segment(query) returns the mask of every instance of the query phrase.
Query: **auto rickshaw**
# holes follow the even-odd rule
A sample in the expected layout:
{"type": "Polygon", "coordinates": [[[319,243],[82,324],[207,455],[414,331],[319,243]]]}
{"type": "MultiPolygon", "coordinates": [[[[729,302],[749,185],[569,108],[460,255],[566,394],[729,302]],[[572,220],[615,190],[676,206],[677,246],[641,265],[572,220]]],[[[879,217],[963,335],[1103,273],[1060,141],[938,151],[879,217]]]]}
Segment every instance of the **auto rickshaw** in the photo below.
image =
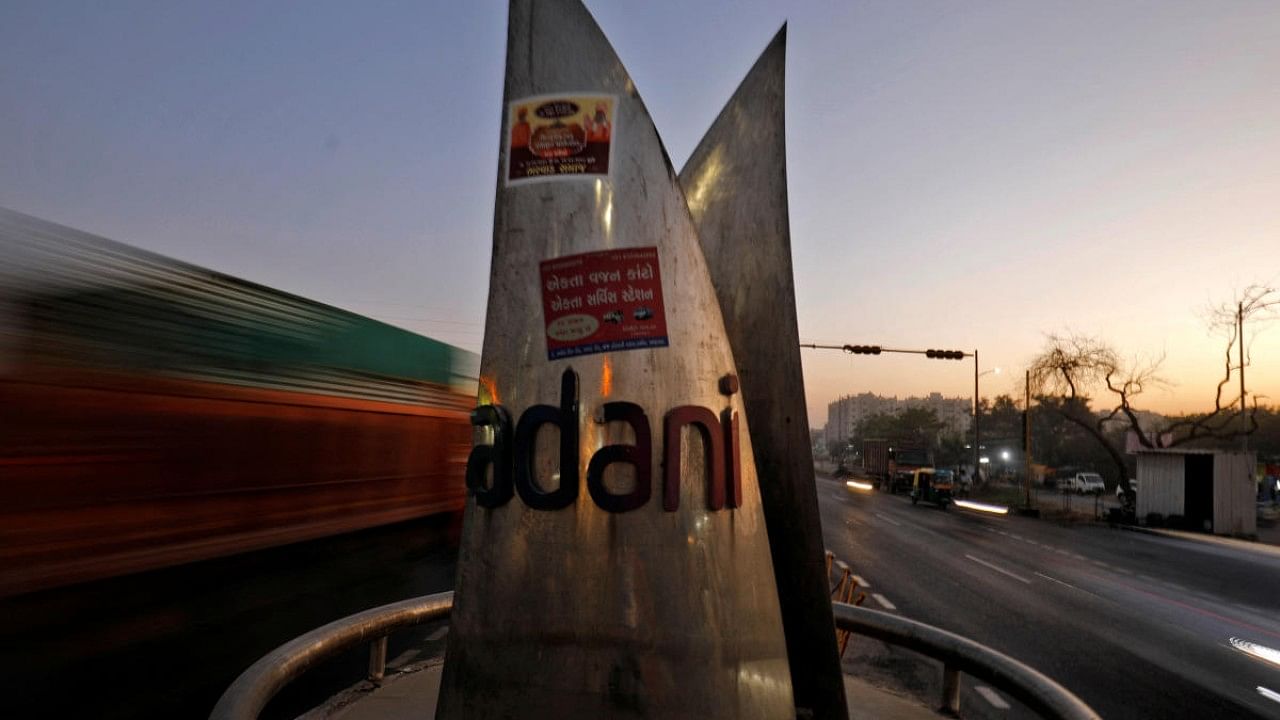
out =
{"type": "Polygon", "coordinates": [[[952,501],[953,495],[954,479],[951,470],[941,470],[930,468],[914,470],[910,496],[913,506],[921,501],[933,503],[945,510],[952,501]]]}

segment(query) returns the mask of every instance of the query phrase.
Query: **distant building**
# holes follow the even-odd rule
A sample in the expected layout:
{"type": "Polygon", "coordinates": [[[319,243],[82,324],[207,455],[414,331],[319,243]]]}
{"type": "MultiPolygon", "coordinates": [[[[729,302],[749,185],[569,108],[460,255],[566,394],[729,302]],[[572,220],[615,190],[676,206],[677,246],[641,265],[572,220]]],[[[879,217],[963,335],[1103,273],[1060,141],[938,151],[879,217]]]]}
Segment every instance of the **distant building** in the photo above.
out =
{"type": "Polygon", "coordinates": [[[830,444],[847,440],[853,433],[859,422],[873,414],[891,414],[906,408],[924,407],[933,410],[943,424],[943,434],[963,435],[968,432],[971,415],[971,398],[947,398],[936,391],[925,397],[887,397],[869,393],[844,396],[828,404],[828,420],[824,430],[826,442],[830,444]]]}

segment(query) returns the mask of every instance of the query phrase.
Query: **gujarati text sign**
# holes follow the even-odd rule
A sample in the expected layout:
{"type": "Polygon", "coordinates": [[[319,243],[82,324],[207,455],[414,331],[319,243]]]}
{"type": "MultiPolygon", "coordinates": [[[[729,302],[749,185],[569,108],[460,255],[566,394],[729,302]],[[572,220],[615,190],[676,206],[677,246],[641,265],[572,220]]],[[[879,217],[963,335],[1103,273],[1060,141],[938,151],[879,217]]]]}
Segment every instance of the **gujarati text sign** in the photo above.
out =
{"type": "Polygon", "coordinates": [[[596,353],[668,346],[658,253],[656,246],[594,252],[546,260],[539,265],[548,354],[549,360],[596,353]]]}

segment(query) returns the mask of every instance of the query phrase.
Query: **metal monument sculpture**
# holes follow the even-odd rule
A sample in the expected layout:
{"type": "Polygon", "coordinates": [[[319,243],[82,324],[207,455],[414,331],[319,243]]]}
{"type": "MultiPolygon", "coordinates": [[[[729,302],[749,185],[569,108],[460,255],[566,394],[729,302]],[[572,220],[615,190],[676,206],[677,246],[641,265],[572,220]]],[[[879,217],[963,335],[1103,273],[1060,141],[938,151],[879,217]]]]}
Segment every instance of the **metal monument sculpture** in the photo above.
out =
{"type": "Polygon", "coordinates": [[[717,294],[738,369],[747,414],[752,420],[750,432],[782,611],[796,705],[822,718],[846,716],[843,679],[832,624],[832,614],[801,369],[789,233],[784,120],[786,29],[784,25],[748,73],[682,169],[680,178],[717,294]]]}
{"type": "Polygon", "coordinates": [[[481,367],[479,406],[472,416],[478,437],[468,461],[468,500],[463,531],[455,605],[437,717],[674,717],[781,718],[795,716],[785,642],[745,409],[729,339],[681,186],[633,83],[599,28],[578,0],[514,0],[511,4],[489,302],[481,367]]]}

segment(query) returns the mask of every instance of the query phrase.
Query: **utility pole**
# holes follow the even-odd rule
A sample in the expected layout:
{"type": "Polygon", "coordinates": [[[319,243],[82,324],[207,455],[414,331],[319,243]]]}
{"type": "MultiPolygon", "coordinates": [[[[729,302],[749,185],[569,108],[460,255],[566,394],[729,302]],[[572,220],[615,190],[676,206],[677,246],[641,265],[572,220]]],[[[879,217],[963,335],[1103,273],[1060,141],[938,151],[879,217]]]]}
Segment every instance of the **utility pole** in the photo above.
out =
{"type": "Polygon", "coordinates": [[[1246,406],[1244,337],[1243,322],[1243,301],[1238,303],[1237,318],[1237,330],[1239,346],[1241,422],[1241,433],[1242,450],[1248,452],[1248,422],[1246,406]]]}
{"type": "Polygon", "coordinates": [[[1031,453],[1032,446],[1031,429],[1030,380],[1030,373],[1027,369],[1025,377],[1024,402],[1023,428],[1024,438],[1024,453],[1025,505],[1029,508],[1031,504],[1030,498],[1032,458],[1031,453]]]}

